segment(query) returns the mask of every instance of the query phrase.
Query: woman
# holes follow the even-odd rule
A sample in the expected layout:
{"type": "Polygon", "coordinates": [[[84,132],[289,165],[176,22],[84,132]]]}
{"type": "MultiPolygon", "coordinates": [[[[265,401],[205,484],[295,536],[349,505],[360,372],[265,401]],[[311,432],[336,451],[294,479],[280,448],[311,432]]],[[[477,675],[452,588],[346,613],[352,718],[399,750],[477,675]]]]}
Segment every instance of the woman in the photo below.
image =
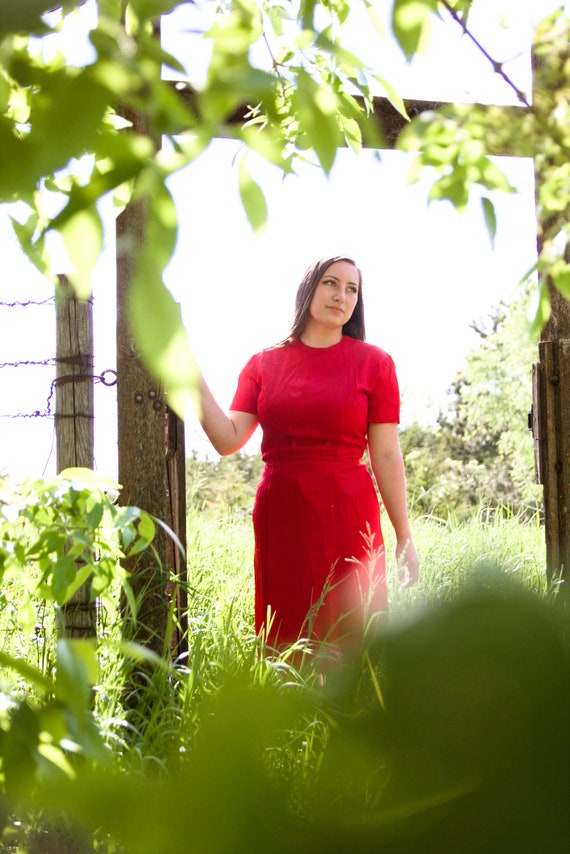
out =
{"type": "Polygon", "coordinates": [[[361,274],[352,259],[339,256],[320,261],[307,271],[297,292],[294,324],[286,340],[253,356],[240,374],[237,391],[227,414],[218,406],[205,382],[201,382],[201,423],[214,448],[222,455],[234,453],[246,443],[259,423],[263,431],[261,449],[265,467],[258,489],[253,513],[255,540],[255,628],[272,644],[292,643],[300,636],[331,640],[353,637],[371,617],[387,611],[385,560],[378,502],[372,477],[362,458],[367,446],[371,468],[396,537],[396,553],[403,586],[416,581],[419,567],[407,515],[404,467],[398,439],[399,393],[393,361],[383,350],[366,343],[361,274]]]}

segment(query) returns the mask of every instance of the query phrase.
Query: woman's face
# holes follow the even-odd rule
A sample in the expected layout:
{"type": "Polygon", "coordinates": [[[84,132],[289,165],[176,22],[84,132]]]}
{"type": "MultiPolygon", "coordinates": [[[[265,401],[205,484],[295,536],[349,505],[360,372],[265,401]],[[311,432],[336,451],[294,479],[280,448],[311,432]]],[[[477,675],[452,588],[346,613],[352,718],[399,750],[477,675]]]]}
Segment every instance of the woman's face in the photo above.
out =
{"type": "Polygon", "coordinates": [[[309,324],[330,329],[340,329],[351,317],[358,301],[360,286],[360,277],[358,269],[352,264],[346,261],[337,261],[327,268],[316,286],[310,306],[309,315],[309,324]]]}

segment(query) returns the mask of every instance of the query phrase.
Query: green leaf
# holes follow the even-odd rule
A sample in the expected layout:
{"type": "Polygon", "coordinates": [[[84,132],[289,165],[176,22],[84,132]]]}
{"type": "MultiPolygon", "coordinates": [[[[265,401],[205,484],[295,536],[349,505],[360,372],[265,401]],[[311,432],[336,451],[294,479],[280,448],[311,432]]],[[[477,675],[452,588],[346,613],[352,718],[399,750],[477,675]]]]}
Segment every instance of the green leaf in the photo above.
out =
{"type": "Polygon", "coordinates": [[[404,118],[409,119],[409,117],[403,100],[399,95],[391,83],[385,78],[379,75],[374,75],[374,77],[381,85],[389,101],[392,105],[404,118]]]}
{"type": "Polygon", "coordinates": [[[52,565],[53,579],[52,583],[53,595],[58,604],[63,604],[69,597],[69,590],[73,583],[77,570],[77,566],[73,556],[67,554],[59,557],[52,565]]]}
{"type": "Polygon", "coordinates": [[[13,670],[19,674],[22,678],[33,685],[43,693],[48,692],[52,684],[51,679],[47,677],[40,671],[21,659],[14,658],[0,649],[0,667],[13,670]]]}
{"type": "Polygon", "coordinates": [[[560,262],[553,267],[552,274],[553,283],[563,296],[570,300],[570,264],[567,263],[560,260],[560,262]]]}
{"type": "Polygon", "coordinates": [[[108,91],[96,80],[89,67],[78,73],[68,70],[53,72],[33,68],[32,84],[40,88],[32,100],[32,108],[30,118],[31,131],[26,141],[33,152],[35,175],[42,175],[54,172],[66,166],[70,160],[94,149],[98,141],[101,125],[108,106],[108,91]]]}
{"type": "Polygon", "coordinates": [[[255,234],[261,236],[265,229],[267,222],[268,209],[265,197],[260,187],[252,177],[247,165],[246,156],[240,158],[238,171],[240,196],[242,203],[250,224],[255,234]]]}
{"type": "Polygon", "coordinates": [[[137,16],[142,22],[170,12],[177,6],[181,5],[181,0],[130,0],[130,5],[137,16]]]}
{"type": "Polygon", "coordinates": [[[12,227],[17,238],[20,246],[26,256],[36,268],[44,275],[48,276],[50,268],[50,259],[46,247],[45,240],[43,236],[36,240],[33,240],[38,224],[38,216],[35,212],[31,214],[26,223],[20,223],[12,217],[10,217],[12,227]]]}
{"type": "Polygon", "coordinates": [[[431,14],[437,14],[437,0],[394,0],[392,15],[392,30],[407,59],[411,60],[415,54],[423,51],[431,34],[431,14]]]}
{"type": "MultiPolygon", "coordinates": [[[[3,0],[0,4],[0,36],[9,33],[42,33],[50,30],[42,20],[41,16],[47,12],[54,9],[54,0],[3,0]]],[[[59,3],[67,10],[81,6],[85,0],[66,0],[66,3],[59,3]]]]}
{"type": "Polygon", "coordinates": [[[194,393],[199,375],[181,316],[180,306],[162,282],[156,270],[140,267],[132,288],[129,308],[131,325],[138,350],[151,371],[166,386],[169,406],[183,418],[188,395],[194,393]]]}
{"type": "Polygon", "coordinates": [[[141,537],[146,540],[147,543],[152,541],[154,539],[156,530],[154,522],[152,518],[148,513],[142,512],[140,518],[138,526],[138,532],[141,537]]]}
{"type": "Polygon", "coordinates": [[[75,269],[68,274],[79,299],[88,299],[91,293],[91,275],[103,246],[103,225],[97,209],[93,206],[80,211],[64,222],[59,229],[62,236],[69,257],[75,269]]]}
{"type": "Polygon", "coordinates": [[[450,201],[459,212],[463,212],[468,204],[469,194],[466,178],[464,171],[461,167],[457,166],[453,172],[438,179],[432,186],[428,196],[430,201],[446,199],[450,201]]]}
{"type": "Polygon", "coordinates": [[[551,305],[548,286],[545,277],[540,276],[537,298],[533,317],[531,319],[530,335],[534,336],[538,335],[550,318],[551,314],[551,305]]]}
{"type": "Polygon", "coordinates": [[[182,319],[180,306],[165,286],[162,279],[163,272],[172,255],[176,240],[177,226],[176,212],[171,195],[163,184],[157,184],[153,187],[152,205],[147,204],[147,231],[144,245],[139,252],[129,300],[129,317],[137,349],[151,372],[166,386],[169,406],[183,418],[188,396],[195,393],[199,373],[190,346],[182,319]]]}
{"type": "Polygon", "coordinates": [[[80,467],[69,467],[61,471],[54,480],[55,484],[63,482],[68,483],[75,489],[80,490],[86,489],[93,490],[100,490],[104,492],[116,493],[120,490],[120,486],[115,479],[88,468],[80,467]]]}
{"type": "Polygon", "coordinates": [[[303,30],[312,30],[314,26],[314,19],[315,9],[317,5],[317,0],[301,0],[298,15],[298,20],[301,22],[303,30]]]}
{"type": "Polygon", "coordinates": [[[482,197],[481,201],[482,205],[484,218],[491,243],[491,245],[494,249],[497,227],[497,221],[495,208],[491,200],[486,197],[482,197]]]}
{"type": "Polygon", "coordinates": [[[370,18],[373,24],[375,30],[383,39],[385,36],[385,29],[374,3],[369,0],[364,0],[364,4],[370,18]]]}
{"type": "Polygon", "coordinates": [[[361,153],[362,147],[362,136],[360,126],[356,120],[340,115],[339,118],[341,124],[345,139],[349,147],[357,154],[361,153]]]}
{"type": "Polygon", "coordinates": [[[79,212],[91,207],[108,192],[115,191],[128,201],[131,196],[132,188],[129,183],[145,169],[155,152],[154,146],[150,139],[140,135],[129,133],[118,134],[106,131],[101,133],[96,152],[97,162],[88,184],[82,185],[74,183],[69,191],[67,204],[51,222],[49,227],[59,230],[67,220],[79,212]]]}
{"type": "Polygon", "coordinates": [[[334,162],[338,148],[342,141],[341,133],[336,114],[337,100],[331,90],[322,85],[317,84],[305,70],[301,69],[297,76],[296,86],[292,100],[294,109],[298,117],[301,136],[297,141],[300,146],[314,150],[325,173],[329,174],[334,162]]]}
{"type": "Polygon", "coordinates": [[[55,691],[58,700],[73,710],[81,712],[85,711],[89,708],[91,696],[91,690],[98,678],[98,667],[95,642],[90,640],[77,640],[61,639],[57,645],[57,665],[55,691]]]}

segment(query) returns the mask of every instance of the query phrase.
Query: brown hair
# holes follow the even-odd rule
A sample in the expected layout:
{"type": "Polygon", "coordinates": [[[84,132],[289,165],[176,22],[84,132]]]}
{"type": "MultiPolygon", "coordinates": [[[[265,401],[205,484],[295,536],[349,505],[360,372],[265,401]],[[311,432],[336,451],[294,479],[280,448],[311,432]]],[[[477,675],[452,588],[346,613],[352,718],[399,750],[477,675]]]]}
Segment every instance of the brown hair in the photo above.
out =
{"type": "Polygon", "coordinates": [[[359,283],[358,299],[351,317],[342,328],[342,334],[364,341],[365,339],[365,332],[364,311],[362,289],[362,273],[353,260],[345,256],[336,256],[326,259],[322,259],[307,269],[298,288],[295,301],[295,311],[293,323],[288,336],[283,343],[299,339],[308,323],[311,302],[317,286],[328,268],[337,262],[344,261],[354,266],[357,270],[359,278],[359,283]]]}

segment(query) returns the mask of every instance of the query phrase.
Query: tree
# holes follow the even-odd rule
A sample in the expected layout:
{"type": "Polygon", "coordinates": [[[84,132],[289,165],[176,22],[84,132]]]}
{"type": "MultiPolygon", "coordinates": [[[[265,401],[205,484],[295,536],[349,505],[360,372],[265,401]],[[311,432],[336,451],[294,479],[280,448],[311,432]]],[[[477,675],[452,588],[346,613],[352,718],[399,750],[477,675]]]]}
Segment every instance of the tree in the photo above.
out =
{"type": "Polygon", "coordinates": [[[201,511],[227,509],[233,512],[244,513],[250,512],[263,466],[260,453],[251,455],[241,451],[235,454],[214,460],[200,458],[195,450],[186,462],[188,506],[201,511]]]}
{"type": "Polygon", "coordinates": [[[418,509],[444,517],[450,513],[460,518],[483,507],[490,508],[506,507],[519,514],[536,512],[541,507],[541,490],[536,482],[532,436],[528,428],[528,414],[532,401],[531,365],[537,356],[536,336],[529,335],[528,324],[532,286],[528,283],[518,290],[508,304],[500,303],[486,320],[473,322],[472,328],[479,334],[480,342],[468,352],[463,369],[456,375],[449,391],[449,402],[446,410],[440,413],[436,427],[423,427],[417,424],[407,425],[401,436],[410,493],[418,509]]]}

